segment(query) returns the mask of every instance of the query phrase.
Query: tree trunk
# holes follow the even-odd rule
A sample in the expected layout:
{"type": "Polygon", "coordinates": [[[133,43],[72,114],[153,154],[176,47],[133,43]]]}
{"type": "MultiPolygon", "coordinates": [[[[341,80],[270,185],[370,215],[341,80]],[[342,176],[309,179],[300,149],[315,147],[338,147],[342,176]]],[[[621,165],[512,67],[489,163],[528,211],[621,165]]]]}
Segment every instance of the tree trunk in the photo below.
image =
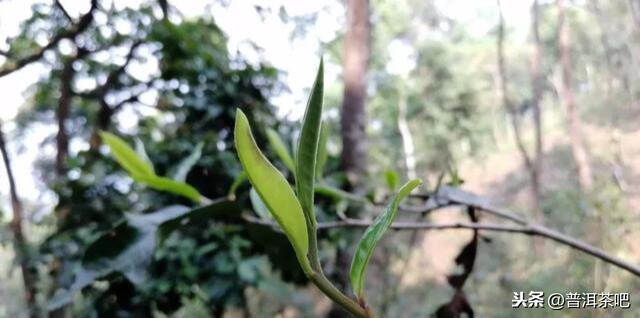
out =
{"type": "Polygon", "coordinates": [[[531,182],[532,194],[534,197],[534,207],[536,210],[536,221],[540,223],[543,222],[543,214],[541,206],[542,197],[540,180],[542,173],[543,147],[542,124],[542,112],[540,104],[543,92],[543,78],[541,70],[541,48],[539,32],[539,5],[538,0],[534,0],[531,10],[532,25],[531,30],[533,39],[531,68],[532,86],[532,98],[531,103],[535,133],[535,153],[532,162],[532,169],[529,169],[531,182]]]}
{"type": "MultiPolygon", "coordinates": [[[[533,211],[536,222],[542,223],[544,220],[541,208],[541,200],[540,177],[542,150],[542,142],[540,101],[542,93],[540,70],[540,49],[537,22],[537,1],[534,1],[532,9],[532,29],[534,40],[531,69],[532,79],[532,98],[531,103],[535,133],[535,150],[533,156],[529,155],[522,138],[519,115],[513,103],[510,99],[508,90],[506,64],[504,53],[504,19],[500,0],[497,0],[499,12],[499,21],[497,46],[498,66],[498,73],[500,89],[503,104],[510,118],[511,125],[514,132],[515,141],[529,175],[531,194],[533,201],[533,211]]],[[[536,246],[541,247],[542,241],[541,239],[536,246]]]]}
{"type": "Polygon", "coordinates": [[[365,130],[366,124],[365,110],[366,90],[366,74],[370,48],[369,0],[347,0],[347,28],[344,45],[344,62],[343,66],[344,92],[341,119],[341,129],[343,146],[341,158],[342,167],[353,186],[360,181],[366,170],[366,134],[365,130]]]}
{"type": "Polygon", "coordinates": [[[13,213],[13,217],[10,226],[13,236],[13,243],[16,256],[20,264],[25,292],[24,296],[28,307],[29,317],[37,317],[35,298],[36,294],[36,281],[34,272],[29,264],[29,256],[27,252],[27,242],[24,236],[22,220],[23,220],[23,210],[21,202],[17,194],[17,189],[14,178],[1,125],[0,126],[0,148],[8,180],[13,213]]]}
{"type": "Polygon", "coordinates": [[[591,189],[593,181],[592,174],[587,155],[584,145],[580,113],[573,93],[571,81],[572,71],[572,65],[570,43],[570,35],[565,16],[565,8],[563,0],[557,0],[558,16],[558,46],[560,53],[560,61],[562,70],[561,93],[561,98],[566,112],[568,129],[572,152],[576,167],[578,177],[579,185],[582,191],[587,191],[591,189]]]}
{"type": "Polygon", "coordinates": [[[72,86],[71,88],[74,73],[73,64],[76,58],[72,58],[65,62],[61,73],[60,80],[61,89],[60,90],[60,97],[58,101],[58,107],[56,112],[56,116],[58,127],[58,131],[56,137],[56,147],[57,151],[55,163],[56,174],[59,176],[65,173],[65,167],[64,163],[66,159],[68,152],[69,137],[66,124],[70,111],[70,105],[72,97],[72,86]]]}
{"type": "MultiPolygon", "coordinates": [[[[366,172],[366,119],[365,112],[366,90],[366,76],[370,50],[369,0],[347,0],[347,28],[344,43],[343,73],[344,87],[343,103],[341,113],[341,127],[342,141],[341,166],[347,177],[350,187],[358,189],[362,184],[362,179],[366,172]]],[[[336,273],[331,275],[337,287],[345,291],[349,280],[348,273],[351,259],[351,255],[344,249],[338,249],[336,255],[336,273]]],[[[351,316],[335,304],[328,313],[328,318],[346,318],[351,316]]]]}
{"type": "Polygon", "coordinates": [[[398,105],[398,118],[397,122],[403,144],[403,150],[408,179],[413,179],[417,178],[416,166],[415,149],[412,134],[409,127],[407,117],[407,101],[404,93],[404,89],[400,87],[400,91],[398,105]]]}

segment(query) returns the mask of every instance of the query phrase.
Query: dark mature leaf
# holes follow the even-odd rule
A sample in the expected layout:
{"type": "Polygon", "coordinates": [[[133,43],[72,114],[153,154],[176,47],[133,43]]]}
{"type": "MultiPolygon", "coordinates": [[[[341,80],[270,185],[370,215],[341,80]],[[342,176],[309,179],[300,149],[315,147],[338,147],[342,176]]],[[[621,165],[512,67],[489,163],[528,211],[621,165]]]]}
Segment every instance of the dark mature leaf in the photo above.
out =
{"type": "Polygon", "coordinates": [[[411,191],[423,182],[419,179],[415,179],[408,182],[400,188],[398,192],[392,197],[391,201],[382,214],[377,217],[373,223],[365,232],[355,252],[350,271],[351,284],[355,294],[360,300],[364,300],[364,278],[370,257],[371,257],[376,246],[384,234],[394,221],[396,217],[399,204],[411,191]]]}
{"type": "Polygon", "coordinates": [[[132,283],[137,284],[144,282],[147,278],[146,269],[151,260],[152,254],[156,246],[155,230],[160,223],[188,212],[190,208],[183,206],[171,206],[147,215],[140,215],[126,214],[126,220],[112,230],[106,233],[89,246],[81,263],[74,272],[75,277],[73,283],[66,289],[59,289],[49,303],[48,308],[52,310],[71,302],[74,293],[89,285],[99,278],[114,272],[120,272],[128,278],[132,283]]]}
{"type": "Polygon", "coordinates": [[[238,109],[236,114],[235,133],[236,148],[241,163],[250,181],[270,211],[289,239],[294,248],[297,257],[304,271],[309,273],[311,269],[307,256],[309,241],[306,223],[302,208],[291,187],[284,177],[268,160],[259,149],[253,137],[248,120],[242,111],[238,109]]]}
{"type": "Polygon", "coordinates": [[[240,209],[232,202],[225,200],[218,200],[206,206],[193,209],[183,206],[172,206],[147,214],[126,214],[125,219],[110,231],[106,232],[88,247],[82,260],[74,272],[75,276],[73,283],[67,288],[58,290],[48,304],[48,309],[53,310],[71,302],[74,293],[89,285],[98,279],[114,272],[120,272],[130,281],[134,284],[140,284],[147,279],[147,267],[151,260],[156,247],[160,243],[173,231],[182,225],[192,222],[217,217],[224,213],[239,215],[240,209]]]}
{"type": "Polygon", "coordinates": [[[314,209],[314,189],[316,165],[316,160],[320,133],[323,95],[323,60],[321,59],[316,77],[306,109],[299,142],[296,159],[295,174],[297,195],[307,220],[308,224],[316,224],[314,209]]]}
{"type": "Polygon", "coordinates": [[[285,143],[277,132],[272,129],[267,129],[266,133],[271,146],[274,150],[280,159],[291,172],[295,172],[295,166],[294,161],[290,153],[288,148],[285,143]]]}

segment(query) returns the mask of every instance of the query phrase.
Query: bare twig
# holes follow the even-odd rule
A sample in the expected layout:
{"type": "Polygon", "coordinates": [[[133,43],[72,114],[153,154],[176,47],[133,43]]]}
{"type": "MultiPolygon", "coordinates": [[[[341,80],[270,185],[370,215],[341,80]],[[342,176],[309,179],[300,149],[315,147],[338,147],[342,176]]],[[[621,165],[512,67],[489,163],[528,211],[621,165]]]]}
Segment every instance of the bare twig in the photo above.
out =
{"type": "MultiPolygon", "coordinates": [[[[517,233],[546,238],[593,256],[605,262],[625,270],[640,277],[640,266],[630,263],[603,250],[588,244],[580,240],[551,229],[539,224],[532,223],[517,214],[490,204],[487,199],[473,194],[460,189],[444,186],[437,193],[412,195],[427,200],[424,211],[435,211],[444,207],[453,206],[462,206],[474,208],[478,212],[488,213],[497,217],[514,222],[517,225],[508,225],[492,223],[477,223],[457,222],[440,224],[425,222],[395,222],[390,228],[397,230],[434,230],[465,229],[517,233]]],[[[318,223],[318,230],[324,230],[334,228],[358,228],[370,226],[373,221],[347,218],[338,221],[318,223]]],[[[272,222],[245,215],[244,220],[248,222],[272,227],[279,231],[278,225],[272,222]]]]}
{"type": "MultiPolygon", "coordinates": [[[[442,224],[426,223],[415,223],[397,222],[392,225],[392,229],[401,230],[435,230],[458,229],[466,229],[483,230],[524,234],[534,236],[544,237],[588,254],[620,268],[624,269],[637,276],[640,276],[640,267],[610,254],[605,251],[574,238],[550,229],[540,225],[531,224],[520,226],[512,226],[499,224],[485,223],[472,223],[458,222],[442,224]]],[[[318,223],[318,229],[326,229],[338,227],[367,227],[371,225],[371,221],[361,220],[352,220],[318,223]]]]}
{"type": "Polygon", "coordinates": [[[70,23],[74,23],[73,19],[68,12],[60,2],[59,0],[55,0],[54,2],[55,6],[59,8],[63,14],[67,19],[70,23]]]}
{"type": "Polygon", "coordinates": [[[73,25],[68,29],[58,33],[44,46],[34,53],[16,61],[7,60],[0,68],[0,77],[2,77],[12,73],[28,65],[41,59],[45,52],[57,46],[60,41],[64,39],[72,39],[87,29],[93,20],[93,13],[98,5],[97,0],[91,0],[91,6],[88,12],[81,17],[77,23],[73,25]]]}
{"type": "Polygon", "coordinates": [[[474,194],[455,187],[446,186],[442,186],[437,192],[424,194],[416,194],[411,196],[421,198],[427,200],[423,206],[401,206],[401,211],[420,213],[429,213],[442,208],[454,206],[460,206],[473,207],[482,212],[493,215],[500,218],[506,219],[515,223],[523,225],[529,222],[521,215],[496,206],[491,203],[489,199],[474,194]]]}

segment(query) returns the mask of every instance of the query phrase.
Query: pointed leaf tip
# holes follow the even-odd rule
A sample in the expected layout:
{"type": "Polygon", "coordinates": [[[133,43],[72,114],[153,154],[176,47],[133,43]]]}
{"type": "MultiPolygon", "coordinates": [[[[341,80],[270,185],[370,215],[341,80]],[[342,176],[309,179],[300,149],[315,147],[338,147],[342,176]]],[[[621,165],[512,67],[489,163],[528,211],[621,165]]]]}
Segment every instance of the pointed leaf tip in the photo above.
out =
{"type": "Polygon", "coordinates": [[[292,188],[284,177],[268,160],[262,153],[255,142],[247,117],[239,108],[236,113],[235,130],[234,128],[236,149],[238,156],[250,182],[274,218],[284,231],[295,250],[298,260],[305,272],[310,273],[311,269],[307,256],[308,248],[308,232],[302,208],[292,188]]]}
{"type": "Polygon", "coordinates": [[[396,194],[392,197],[390,202],[385,209],[385,211],[376,218],[373,223],[365,232],[355,252],[353,260],[351,265],[350,276],[352,287],[355,294],[360,300],[364,300],[364,287],[366,270],[370,259],[377,244],[396,218],[399,204],[414,189],[422,183],[422,179],[413,179],[401,187],[396,194]]]}
{"type": "Polygon", "coordinates": [[[315,224],[314,199],[314,188],[317,156],[320,137],[322,109],[323,103],[324,78],[323,63],[321,59],[313,86],[307,104],[303,121],[297,152],[295,169],[295,174],[297,194],[308,224],[315,224]]]}
{"type": "Polygon", "coordinates": [[[199,202],[202,198],[199,192],[194,188],[188,184],[178,181],[163,177],[157,176],[154,171],[152,164],[145,155],[139,154],[135,151],[123,140],[119,137],[113,134],[100,130],[99,134],[104,142],[108,145],[114,158],[128,173],[135,181],[143,183],[151,188],[172,193],[186,197],[195,202],[199,202]]]}
{"type": "Polygon", "coordinates": [[[269,142],[271,146],[277,155],[280,159],[291,172],[295,172],[295,164],[287,146],[280,136],[274,129],[268,128],[266,132],[269,142]]]}
{"type": "Polygon", "coordinates": [[[151,175],[155,174],[151,163],[138,155],[124,140],[114,134],[104,131],[100,131],[99,134],[104,143],[108,145],[114,158],[130,175],[151,175]]]}

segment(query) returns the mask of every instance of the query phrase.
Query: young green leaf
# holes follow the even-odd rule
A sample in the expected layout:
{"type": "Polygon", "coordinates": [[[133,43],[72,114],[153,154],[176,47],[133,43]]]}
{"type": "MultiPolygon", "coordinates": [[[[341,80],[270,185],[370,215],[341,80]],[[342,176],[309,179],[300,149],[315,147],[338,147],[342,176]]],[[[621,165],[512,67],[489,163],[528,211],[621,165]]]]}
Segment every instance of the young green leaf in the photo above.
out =
{"type": "Polygon", "coordinates": [[[227,197],[231,200],[235,200],[235,194],[240,185],[247,180],[247,175],[245,171],[242,171],[234,180],[229,189],[229,191],[227,197]]]}
{"type": "Polygon", "coordinates": [[[287,236],[294,248],[297,257],[305,273],[311,273],[311,268],[307,256],[309,241],[306,223],[301,206],[292,189],[285,178],[268,160],[259,149],[253,137],[246,115],[239,108],[236,113],[235,131],[235,143],[240,161],[250,181],[269,210],[287,236]]]}
{"type": "Polygon", "coordinates": [[[155,175],[131,175],[133,179],[139,182],[146,184],[147,186],[156,190],[168,192],[185,197],[195,202],[200,202],[202,198],[200,194],[195,188],[190,185],[183,182],[173,180],[165,177],[161,177],[154,174],[155,175]]]}
{"type": "Polygon", "coordinates": [[[412,190],[423,182],[419,179],[415,179],[408,182],[400,188],[398,192],[392,197],[391,201],[383,213],[376,218],[373,223],[365,232],[355,252],[351,266],[350,275],[351,283],[355,294],[360,300],[364,300],[364,278],[369,260],[373,253],[373,251],[385,232],[392,224],[396,217],[399,204],[412,190]]]}
{"type": "Polygon", "coordinates": [[[398,184],[399,178],[399,176],[397,172],[393,170],[389,169],[385,171],[385,179],[388,187],[390,191],[395,191],[396,188],[398,184]]]}
{"type": "Polygon", "coordinates": [[[131,175],[155,175],[152,165],[144,159],[139,157],[137,153],[124,141],[116,135],[103,131],[99,133],[102,139],[109,147],[116,161],[131,175]]]}
{"type": "MultiPolygon", "coordinates": [[[[203,198],[196,189],[186,183],[162,177],[156,175],[150,162],[142,152],[138,155],[127,143],[117,136],[107,132],[100,132],[101,137],[105,143],[109,146],[113,155],[116,160],[129,174],[134,180],[143,183],[152,188],[157,190],[164,191],[183,196],[188,198],[195,202],[199,202],[203,198]]],[[[141,151],[140,145],[136,146],[141,151]]]]}
{"type": "Polygon", "coordinates": [[[355,202],[355,203],[366,204],[371,203],[366,198],[361,196],[355,195],[343,190],[329,185],[323,184],[317,184],[314,189],[315,193],[336,200],[345,200],[355,202]]]}
{"type": "Polygon", "coordinates": [[[277,132],[272,129],[267,129],[266,133],[271,146],[273,148],[280,159],[291,172],[295,172],[294,161],[286,145],[277,132]]]}
{"type": "Polygon", "coordinates": [[[295,174],[297,194],[306,217],[309,224],[316,224],[314,209],[314,190],[316,163],[320,131],[323,96],[323,60],[321,59],[315,81],[308,102],[303,121],[296,160],[296,169],[295,174]]]}
{"type": "Polygon", "coordinates": [[[326,123],[322,122],[321,127],[320,134],[319,138],[315,172],[316,178],[321,179],[322,175],[327,159],[328,155],[327,149],[328,133],[328,129],[326,123]]]}

